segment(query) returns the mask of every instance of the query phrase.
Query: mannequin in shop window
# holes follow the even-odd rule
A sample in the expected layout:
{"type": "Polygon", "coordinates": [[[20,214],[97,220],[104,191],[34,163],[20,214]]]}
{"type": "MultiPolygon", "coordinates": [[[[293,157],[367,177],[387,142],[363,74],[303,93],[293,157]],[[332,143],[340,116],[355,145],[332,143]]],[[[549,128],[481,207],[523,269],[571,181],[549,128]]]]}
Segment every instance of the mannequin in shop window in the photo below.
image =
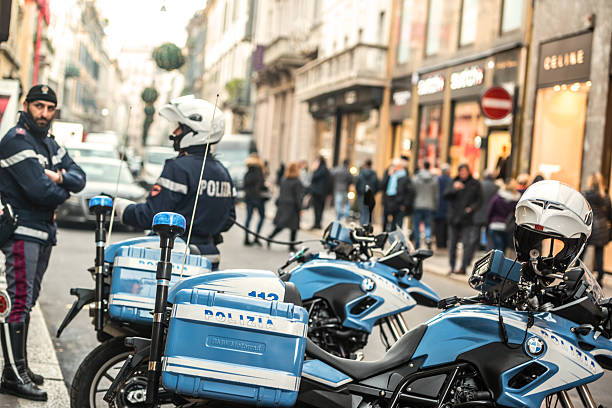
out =
{"type": "Polygon", "coordinates": [[[496,175],[496,179],[500,179],[504,180],[510,177],[511,164],[507,146],[503,144],[502,149],[502,153],[498,159],[496,165],[495,171],[496,175]]]}

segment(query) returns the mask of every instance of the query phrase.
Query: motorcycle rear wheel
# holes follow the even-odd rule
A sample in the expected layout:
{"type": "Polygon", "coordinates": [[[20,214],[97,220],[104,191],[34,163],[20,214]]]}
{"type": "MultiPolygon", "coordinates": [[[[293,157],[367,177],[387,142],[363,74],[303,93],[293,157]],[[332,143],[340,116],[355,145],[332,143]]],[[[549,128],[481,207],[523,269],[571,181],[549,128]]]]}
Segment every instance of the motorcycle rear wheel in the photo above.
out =
{"type": "MultiPolygon", "coordinates": [[[[115,337],[104,342],[89,353],[80,365],[73,379],[70,391],[71,408],[93,408],[108,407],[103,397],[126,360],[133,350],[124,344],[125,337],[115,337]]],[[[135,408],[141,406],[146,392],[146,372],[132,377],[122,388],[115,402],[117,408],[135,408]]]]}

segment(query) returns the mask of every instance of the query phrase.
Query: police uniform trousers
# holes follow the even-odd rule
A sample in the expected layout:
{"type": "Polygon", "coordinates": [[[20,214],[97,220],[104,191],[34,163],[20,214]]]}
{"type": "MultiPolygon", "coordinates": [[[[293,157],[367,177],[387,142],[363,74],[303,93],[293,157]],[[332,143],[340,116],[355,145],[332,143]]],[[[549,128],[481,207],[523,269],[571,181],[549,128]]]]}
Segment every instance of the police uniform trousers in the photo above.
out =
{"type": "Polygon", "coordinates": [[[43,276],[47,268],[51,253],[52,245],[15,239],[10,239],[1,249],[5,256],[7,289],[11,302],[11,310],[6,322],[10,323],[25,322],[29,316],[31,310],[38,298],[40,292],[43,276]]]}

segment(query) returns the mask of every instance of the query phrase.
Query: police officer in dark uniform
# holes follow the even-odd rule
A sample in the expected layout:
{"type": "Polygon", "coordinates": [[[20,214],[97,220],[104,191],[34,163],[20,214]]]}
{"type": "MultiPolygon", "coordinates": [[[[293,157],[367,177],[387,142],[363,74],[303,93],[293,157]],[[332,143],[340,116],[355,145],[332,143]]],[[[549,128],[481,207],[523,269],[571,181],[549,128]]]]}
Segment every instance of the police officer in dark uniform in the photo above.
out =
{"type": "Polygon", "coordinates": [[[4,361],[0,392],[34,400],[47,401],[47,393],[36,386],[43,384],[43,377],[34,373],[28,368],[26,347],[30,312],[38,298],[44,273],[48,265],[52,246],[56,244],[56,227],[53,216],[56,207],[70,197],[70,192],[76,193],[84,188],[86,180],[84,172],[56,142],[49,132],[50,125],[55,113],[57,101],[54,91],[46,85],[36,85],[29,90],[17,123],[0,141],[0,192],[3,202],[11,206],[18,217],[18,225],[12,237],[2,245],[1,249],[5,256],[7,288],[11,303],[10,313],[0,331],[4,361]]]}
{"type": "MultiPolygon", "coordinates": [[[[178,97],[160,109],[160,115],[177,125],[170,138],[179,154],[176,158],[166,160],[161,175],[152,189],[145,203],[137,204],[119,197],[116,201],[116,213],[123,223],[145,229],[150,229],[154,214],[164,211],[172,211],[184,216],[189,225],[191,218],[207,143],[214,144],[220,141],[224,132],[224,116],[212,103],[190,96],[178,97]]],[[[201,254],[210,259],[214,269],[218,267],[220,256],[217,244],[222,242],[221,233],[230,228],[235,218],[235,189],[228,171],[209,151],[203,174],[190,243],[197,246],[201,254]]],[[[187,232],[182,238],[186,240],[187,232]]]]}

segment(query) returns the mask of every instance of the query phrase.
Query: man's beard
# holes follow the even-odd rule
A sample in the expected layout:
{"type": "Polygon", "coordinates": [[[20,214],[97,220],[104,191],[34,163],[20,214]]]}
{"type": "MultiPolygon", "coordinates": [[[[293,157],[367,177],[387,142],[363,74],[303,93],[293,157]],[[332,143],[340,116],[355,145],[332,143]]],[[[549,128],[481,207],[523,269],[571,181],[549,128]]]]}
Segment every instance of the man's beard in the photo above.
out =
{"type": "Polygon", "coordinates": [[[35,120],[29,108],[25,112],[28,117],[32,127],[32,125],[36,128],[32,130],[42,133],[45,133],[49,131],[50,126],[52,119],[50,120],[40,117],[36,119],[35,120]],[[44,124],[40,124],[39,121],[44,122],[44,124]]]}

